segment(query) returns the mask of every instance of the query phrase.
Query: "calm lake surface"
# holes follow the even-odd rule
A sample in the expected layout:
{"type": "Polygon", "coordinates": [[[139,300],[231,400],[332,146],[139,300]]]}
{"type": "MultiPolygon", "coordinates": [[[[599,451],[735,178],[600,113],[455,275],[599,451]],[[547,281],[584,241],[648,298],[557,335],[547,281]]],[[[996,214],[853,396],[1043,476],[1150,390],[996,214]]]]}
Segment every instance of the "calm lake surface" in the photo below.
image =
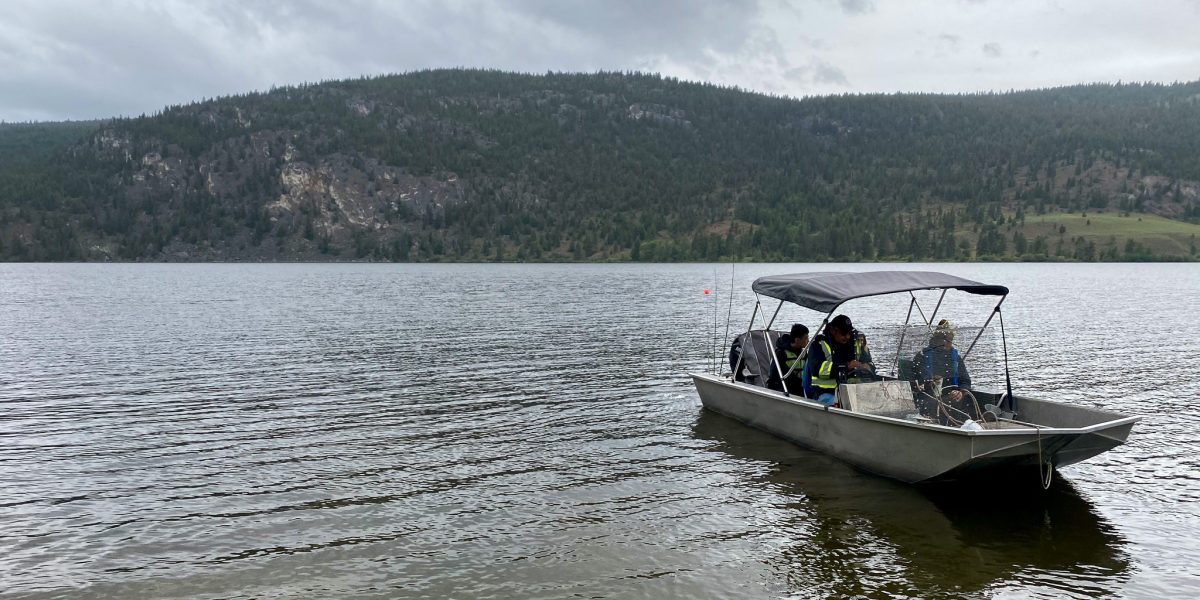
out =
{"type": "MultiPolygon", "coordinates": [[[[1184,264],[737,265],[732,286],[728,265],[0,265],[0,596],[7,598],[821,598],[826,597],[1193,598],[1200,590],[1200,266],[1184,264]],[[939,270],[1011,288],[1004,312],[1015,393],[1105,407],[1142,416],[1126,446],[1058,472],[1050,489],[1007,484],[973,490],[930,490],[880,479],[703,410],[686,372],[713,369],[714,335],[745,328],[753,302],[748,283],[757,276],[790,272],[890,268],[939,270]]],[[[871,300],[845,306],[861,328],[903,322],[907,300],[897,308],[871,300]]],[[[984,321],[993,302],[972,296],[974,313],[957,304],[942,309],[958,322],[984,321]]],[[[797,309],[785,317],[815,326],[820,317],[797,309]]]]}

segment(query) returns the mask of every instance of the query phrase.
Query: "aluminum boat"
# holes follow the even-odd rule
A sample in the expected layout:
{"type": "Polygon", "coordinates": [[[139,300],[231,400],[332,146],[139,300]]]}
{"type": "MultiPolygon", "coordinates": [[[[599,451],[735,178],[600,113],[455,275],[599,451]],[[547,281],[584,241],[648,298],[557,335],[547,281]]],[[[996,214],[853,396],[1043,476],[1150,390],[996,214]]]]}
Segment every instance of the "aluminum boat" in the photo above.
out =
{"type": "Polygon", "coordinates": [[[859,273],[827,272],[762,277],[754,281],[755,317],[766,318],[762,306],[763,295],[826,314],[819,332],[841,305],[849,300],[887,294],[907,294],[911,299],[891,372],[855,382],[843,380],[837,385],[837,404],[831,407],[805,397],[802,390],[774,390],[766,387],[768,370],[784,371],[773,349],[781,332],[770,330],[779,308],[764,328],[740,334],[738,356],[729,373],[692,373],[703,407],[809,448],[829,454],[869,472],[911,483],[967,479],[1001,471],[1036,470],[1044,488],[1050,485],[1054,469],[1088,459],[1124,443],[1138,418],[1096,408],[1013,395],[1000,307],[1009,291],[1005,286],[983,284],[943,273],[908,271],[879,271],[859,273]],[[983,332],[999,317],[1000,341],[1004,350],[1003,373],[1004,391],[963,390],[956,397],[970,397],[954,407],[943,398],[947,388],[943,380],[927,381],[902,348],[904,339],[935,331],[934,321],[948,290],[1000,298],[961,359],[968,364],[983,332]],[[914,293],[923,290],[940,291],[937,306],[927,319],[914,293]],[[915,307],[921,320],[911,323],[915,307]]]}

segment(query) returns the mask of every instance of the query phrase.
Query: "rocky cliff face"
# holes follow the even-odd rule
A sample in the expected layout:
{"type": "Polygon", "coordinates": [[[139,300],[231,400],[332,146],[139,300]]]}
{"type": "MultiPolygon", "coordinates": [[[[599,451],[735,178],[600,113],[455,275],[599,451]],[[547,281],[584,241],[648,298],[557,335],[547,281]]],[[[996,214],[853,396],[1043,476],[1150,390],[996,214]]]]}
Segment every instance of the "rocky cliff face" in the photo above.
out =
{"type": "Polygon", "coordinates": [[[519,245],[509,231],[521,228],[534,256],[547,252],[570,259],[598,251],[597,243],[565,245],[556,236],[538,235],[532,223],[545,220],[552,196],[576,206],[587,206],[578,189],[565,191],[547,186],[546,174],[560,149],[541,143],[519,149],[480,130],[476,123],[504,124],[496,130],[523,141],[530,126],[541,136],[581,138],[572,151],[609,152],[603,159],[610,163],[620,147],[602,150],[595,141],[581,142],[605,123],[647,131],[658,126],[689,132],[694,127],[686,111],[663,103],[631,102],[617,94],[584,90],[573,95],[550,89],[514,90],[503,93],[446,94],[422,89],[408,90],[405,97],[357,94],[337,86],[287,89],[261,97],[177,107],[151,119],[116,122],[71,151],[80,160],[99,161],[114,171],[112,207],[99,211],[98,220],[122,231],[121,243],[101,235],[90,238],[85,259],[135,258],[146,260],[396,260],[435,258],[450,249],[460,257],[498,257],[519,245]],[[500,235],[480,237],[500,217],[521,223],[500,227],[500,235]],[[471,231],[446,229],[447,214],[456,213],[456,223],[471,222],[471,231]],[[473,177],[462,177],[453,167],[454,162],[471,166],[473,177]],[[534,216],[498,215],[500,210],[527,211],[534,216]],[[488,207],[472,205],[483,197],[488,207]]]}
{"type": "MultiPolygon", "coordinates": [[[[230,137],[193,157],[177,145],[153,137],[135,141],[129,131],[106,129],[95,134],[87,146],[99,157],[126,165],[117,179],[118,192],[147,211],[141,218],[151,227],[163,227],[194,210],[197,203],[208,204],[217,215],[252,213],[253,228],[213,230],[214,235],[176,239],[160,248],[150,248],[146,258],[165,260],[341,260],[366,257],[346,255],[341,251],[369,238],[371,248],[398,242],[407,245],[400,252],[413,251],[412,221],[438,221],[448,206],[464,203],[468,191],[456,174],[414,175],[404,168],[384,164],[376,158],[336,152],[304,158],[297,146],[306,132],[283,130],[255,131],[230,137]],[[273,244],[261,244],[265,234],[273,234],[273,244]]],[[[97,259],[112,258],[117,254],[111,243],[92,247],[97,259]]],[[[243,111],[235,107],[236,123],[245,129],[251,126],[243,111]]],[[[355,103],[356,111],[368,111],[366,103],[355,103]]]]}

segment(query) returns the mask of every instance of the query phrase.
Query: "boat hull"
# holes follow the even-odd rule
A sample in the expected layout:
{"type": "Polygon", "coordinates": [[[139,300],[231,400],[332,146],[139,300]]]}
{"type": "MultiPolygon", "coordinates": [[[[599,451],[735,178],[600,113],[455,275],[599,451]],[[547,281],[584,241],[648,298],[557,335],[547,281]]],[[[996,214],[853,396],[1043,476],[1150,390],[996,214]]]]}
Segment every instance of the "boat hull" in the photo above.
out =
{"type": "Polygon", "coordinates": [[[1074,414],[1074,407],[1042,401],[1030,401],[1030,410],[1048,412],[1059,411],[1081,422],[1092,422],[1084,426],[1027,428],[972,431],[842,410],[759,387],[705,374],[691,374],[704,407],[803,446],[826,453],[870,472],[911,483],[966,478],[997,471],[1043,466],[1063,466],[1084,460],[1124,443],[1136,418],[1082,408],[1088,415],[1074,414]]]}

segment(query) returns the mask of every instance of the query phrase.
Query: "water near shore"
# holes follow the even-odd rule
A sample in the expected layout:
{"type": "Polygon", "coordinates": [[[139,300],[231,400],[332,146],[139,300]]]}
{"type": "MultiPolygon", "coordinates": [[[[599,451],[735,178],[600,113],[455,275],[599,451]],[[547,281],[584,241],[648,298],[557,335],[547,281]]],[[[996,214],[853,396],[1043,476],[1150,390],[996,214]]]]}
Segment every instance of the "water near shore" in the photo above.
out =
{"type": "MultiPolygon", "coordinates": [[[[723,337],[730,279],[729,265],[67,265],[0,265],[0,596],[7,598],[306,598],[315,597],[486,598],[977,597],[1192,597],[1200,594],[1200,381],[1200,270],[1194,265],[917,265],[1012,287],[1004,312],[1016,392],[1143,415],[1127,446],[1061,471],[1049,492],[1009,485],[973,491],[916,488],[877,478],[702,410],[686,372],[712,368],[713,330],[723,337]]],[[[738,265],[732,327],[744,328],[753,301],[748,282],[763,274],[843,268],[829,265],[738,265]]],[[[868,326],[904,318],[869,302],[846,310],[868,326]]],[[[785,316],[815,324],[813,313],[785,316]]],[[[991,307],[976,303],[979,322],[991,307]]],[[[847,265],[851,271],[889,266],[847,265]]]]}

